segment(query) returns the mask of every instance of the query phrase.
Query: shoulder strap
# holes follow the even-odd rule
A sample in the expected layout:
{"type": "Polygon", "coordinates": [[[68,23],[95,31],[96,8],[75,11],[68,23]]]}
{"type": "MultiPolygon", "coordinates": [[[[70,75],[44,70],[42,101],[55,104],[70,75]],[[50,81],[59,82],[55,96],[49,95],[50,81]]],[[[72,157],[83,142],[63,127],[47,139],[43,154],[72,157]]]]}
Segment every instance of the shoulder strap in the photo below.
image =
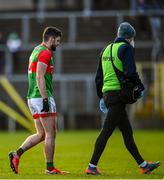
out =
{"type": "Polygon", "coordinates": [[[110,47],[110,57],[112,64],[113,68],[118,79],[120,83],[124,81],[125,80],[123,72],[120,71],[115,65],[113,61],[112,52],[113,42],[110,47]]]}

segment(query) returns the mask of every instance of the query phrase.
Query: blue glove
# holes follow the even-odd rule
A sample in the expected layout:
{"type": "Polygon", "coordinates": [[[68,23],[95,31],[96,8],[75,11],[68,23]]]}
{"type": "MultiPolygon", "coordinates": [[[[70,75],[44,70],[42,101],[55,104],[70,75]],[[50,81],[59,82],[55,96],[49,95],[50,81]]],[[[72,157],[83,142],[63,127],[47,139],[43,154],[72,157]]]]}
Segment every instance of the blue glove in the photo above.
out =
{"type": "Polygon", "coordinates": [[[144,93],[144,89],[143,91],[141,91],[138,97],[138,99],[142,97],[143,97],[144,93]]]}
{"type": "Polygon", "coordinates": [[[139,98],[143,97],[144,93],[144,90],[139,87],[138,86],[134,92],[134,97],[135,99],[139,99],[139,98]]]}
{"type": "Polygon", "coordinates": [[[105,99],[101,98],[99,103],[99,107],[102,112],[106,114],[108,111],[108,110],[104,102],[104,100],[105,99]]]}
{"type": "Polygon", "coordinates": [[[144,89],[142,92],[141,90],[141,94],[140,97],[143,97],[144,93],[144,89]]]}

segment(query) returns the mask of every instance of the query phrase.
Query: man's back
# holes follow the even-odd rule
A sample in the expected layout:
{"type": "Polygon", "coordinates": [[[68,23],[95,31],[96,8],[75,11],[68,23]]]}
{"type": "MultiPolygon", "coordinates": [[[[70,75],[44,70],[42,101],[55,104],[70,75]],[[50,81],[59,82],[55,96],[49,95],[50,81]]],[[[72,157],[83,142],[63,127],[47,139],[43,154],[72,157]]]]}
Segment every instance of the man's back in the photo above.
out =
{"type": "Polygon", "coordinates": [[[41,62],[47,65],[47,68],[45,76],[47,92],[49,97],[52,97],[52,91],[53,93],[52,84],[52,75],[54,67],[53,66],[53,58],[51,52],[44,44],[41,44],[34,48],[30,57],[28,70],[28,74],[29,86],[27,98],[29,99],[32,98],[36,98],[41,97],[36,81],[36,74],[37,66],[38,62],[41,62]]]}

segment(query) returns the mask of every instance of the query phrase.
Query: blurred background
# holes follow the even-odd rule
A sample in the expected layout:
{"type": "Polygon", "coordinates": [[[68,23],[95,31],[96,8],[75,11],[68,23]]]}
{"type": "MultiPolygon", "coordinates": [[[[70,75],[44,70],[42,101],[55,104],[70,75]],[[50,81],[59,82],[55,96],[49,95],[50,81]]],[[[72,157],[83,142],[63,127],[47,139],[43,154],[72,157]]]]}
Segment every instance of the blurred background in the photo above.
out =
{"type": "MultiPolygon", "coordinates": [[[[128,107],[128,111],[133,127],[138,128],[144,128],[159,129],[164,128],[164,55],[163,51],[164,47],[164,0],[0,0],[0,81],[5,77],[17,91],[26,103],[26,97],[28,85],[27,80],[27,72],[29,57],[33,48],[42,41],[42,35],[43,29],[47,26],[55,26],[63,31],[62,44],[55,53],[54,95],[56,101],[58,114],[58,124],[60,129],[94,129],[101,128],[104,119],[104,115],[100,113],[98,105],[99,101],[96,94],[94,79],[100,53],[104,46],[111,42],[115,39],[118,26],[122,21],[128,21],[135,27],[137,34],[135,41],[136,52],[135,57],[139,74],[145,85],[146,90],[144,97],[135,104],[128,107]]],[[[24,129],[21,124],[16,122],[21,119],[10,109],[0,106],[0,129],[12,131],[24,129]]],[[[0,82],[0,102],[4,103],[22,116],[24,116],[17,100],[13,101],[15,95],[6,90],[8,86],[0,82]]]]}

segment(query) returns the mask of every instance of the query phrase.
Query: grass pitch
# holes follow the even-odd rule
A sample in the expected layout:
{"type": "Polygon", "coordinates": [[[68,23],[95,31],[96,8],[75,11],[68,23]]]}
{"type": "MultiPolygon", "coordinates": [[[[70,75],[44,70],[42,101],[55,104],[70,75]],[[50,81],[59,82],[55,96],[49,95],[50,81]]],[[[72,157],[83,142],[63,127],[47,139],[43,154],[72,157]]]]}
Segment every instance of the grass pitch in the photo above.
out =
{"type": "Polygon", "coordinates": [[[45,164],[43,152],[43,142],[25,153],[22,157],[20,163],[19,172],[18,176],[14,174],[9,167],[8,152],[17,148],[30,133],[24,132],[18,132],[14,133],[2,132],[0,134],[0,179],[6,178],[11,179],[55,179],[98,179],[121,179],[119,178],[128,179],[164,179],[164,168],[163,164],[164,160],[164,131],[135,131],[134,133],[135,139],[141,153],[146,160],[156,161],[157,160],[161,161],[161,166],[151,174],[143,175],[140,174],[137,165],[131,156],[127,151],[125,147],[123,142],[122,137],[119,131],[115,131],[110,139],[102,156],[99,163],[99,166],[102,172],[102,176],[97,176],[85,175],[84,171],[91,157],[95,141],[99,133],[98,131],[70,131],[58,132],[56,144],[55,166],[60,169],[70,171],[70,174],[64,175],[45,175],[45,164]]]}

